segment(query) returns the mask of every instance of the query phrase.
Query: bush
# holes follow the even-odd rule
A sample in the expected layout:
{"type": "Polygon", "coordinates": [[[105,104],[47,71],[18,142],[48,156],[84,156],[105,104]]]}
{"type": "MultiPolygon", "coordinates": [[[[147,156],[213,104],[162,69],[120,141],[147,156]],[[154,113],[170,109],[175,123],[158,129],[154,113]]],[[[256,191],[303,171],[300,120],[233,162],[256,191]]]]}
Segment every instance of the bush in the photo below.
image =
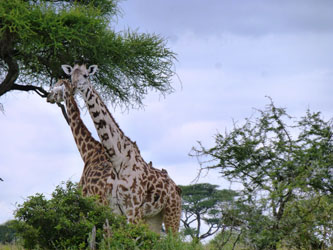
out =
{"type": "Polygon", "coordinates": [[[149,230],[147,226],[142,224],[135,225],[127,223],[124,217],[113,215],[109,207],[103,206],[96,202],[98,197],[83,197],[80,190],[77,185],[67,181],[66,185],[58,185],[48,201],[42,194],[37,194],[29,197],[22,205],[18,205],[15,215],[14,227],[17,235],[23,243],[24,247],[30,249],[88,249],[88,241],[92,238],[91,233],[94,226],[96,226],[96,236],[95,240],[97,249],[117,250],[136,250],[140,249],[155,250],[199,250],[204,248],[201,244],[187,242],[183,242],[181,236],[170,234],[161,237],[157,234],[149,230]],[[109,230],[103,230],[103,226],[107,218],[110,225],[109,230]],[[102,236],[107,234],[109,238],[102,236]]]}
{"type": "Polygon", "coordinates": [[[15,237],[15,232],[14,228],[12,228],[13,223],[15,223],[12,219],[11,221],[7,221],[7,222],[1,225],[0,226],[0,243],[10,243],[14,241],[15,237]]]}
{"type": "MultiPolygon", "coordinates": [[[[96,235],[96,242],[103,242],[103,225],[107,218],[110,223],[114,238],[118,240],[117,236],[126,233],[132,226],[127,224],[125,218],[113,215],[109,207],[101,206],[96,201],[98,197],[83,197],[80,190],[77,185],[67,181],[65,188],[61,186],[57,186],[55,191],[52,194],[52,198],[48,200],[41,194],[37,194],[28,198],[22,205],[19,205],[15,213],[17,220],[14,226],[18,234],[23,240],[23,244],[26,248],[57,249],[80,249],[87,248],[88,244],[87,240],[94,226],[97,228],[96,235]]],[[[154,240],[157,236],[147,233],[148,230],[143,230],[141,226],[137,226],[136,231],[126,234],[130,237],[140,237],[144,239],[150,238],[154,240]]]]}

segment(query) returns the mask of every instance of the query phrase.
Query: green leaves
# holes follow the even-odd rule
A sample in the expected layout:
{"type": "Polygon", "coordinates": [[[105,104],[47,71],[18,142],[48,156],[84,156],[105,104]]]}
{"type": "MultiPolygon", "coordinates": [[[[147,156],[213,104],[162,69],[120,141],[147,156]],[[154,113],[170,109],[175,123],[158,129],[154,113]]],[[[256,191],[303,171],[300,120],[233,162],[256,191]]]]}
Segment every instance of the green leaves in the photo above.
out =
{"type": "Polygon", "coordinates": [[[128,224],[124,217],[113,215],[109,207],[97,204],[97,197],[83,197],[80,190],[77,185],[68,181],[65,185],[57,186],[48,201],[42,194],[37,194],[28,198],[22,205],[19,205],[15,215],[17,220],[13,223],[18,235],[23,239],[24,247],[31,249],[87,249],[88,245],[88,239],[93,227],[96,226],[96,241],[98,244],[97,249],[160,249],[155,247],[160,240],[160,236],[149,230],[147,226],[140,224],[138,225],[128,224]],[[105,231],[103,226],[107,218],[110,226],[109,233],[110,239],[104,238],[105,231]]]}
{"type": "MultiPolygon", "coordinates": [[[[216,144],[213,148],[207,149],[201,145],[193,151],[197,156],[207,159],[202,164],[202,169],[218,169],[221,176],[231,181],[236,181],[241,183],[243,187],[241,199],[247,204],[254,207],[263,219],[262,224],[258,229],[255,225],[258,219],[250,213],[244,219],[249,223],[248,236],[258,247],[268,247],[267,242],[271,242],[277,246],[278,242],[282,243],[292,232],[299,230],[304,231],[299,225],[306,222],[299,212],[292,215],[286,212],[289,208],[310,200],[314,200],[324,196],[332,196],[333,186],[333,128],[331,120],[325,121],[319,112],[315,113],[308,111],[305,116],[298,119],[292,117],[282,108],[276,108],[272,101],[263,111],[259,110],[255,118],[247,119],[242,126],[234,126],[232,132],[216,135],[216,144]],[[299,220],[299,223],[290,224],[286,222],[299,220]]],[[[324,224],[316,224],[312,237],[322,242],[324,236],[316,232],[324,224]]],[[[311,213],[316,214],[319,207],[314,206],[311,213]]]]}
{"type": "MultiPolygon", "coordinates": [[[[33,248],[37,245],[43,249],[73,248],[82,245],[86,245],[86,241],[94,225],[98,228],[103,228],[103,224],[108,217],[110,222],[119,226],[123,221],[119,218],[115,218],[111,213],[109,208],[98,205],[94,197],[82,197],[81,192],[77,187],[77,185],[67,181],[66,187],[58,186],[52,194],[52,198],[48,200],[41,194],[37,194],[28,198],[22,205],[19,205],[15,215],[18,220],[15,227],[19,235],[23,238],[25,247],[29,248],[33,248]]],[[[102,240],[102,231],[97,234],[98,239],[102,240]]]]}
{"type": "MultiPolygon", "coordinates": [[[[110,22],[118,12],[116,0],[52,1],[41,1],[5,0],[0,2],[0,67],[4,72],[12,70],[5,59],[10,56],[19,66],[19,80],[13,79],[23,85],[43,86],[52,84],[59,78],[65,77],[60,66],[64,64],[72,64],[76,63],[95,64],[99,65],[99,70],[94,77],[93,81],[102,93],[103,97],[109,100],[127,105],[140,105],[148,91],[155,90],[163,94],[169,93],[174,90],[171,86],[171,78],[174,74],[173,65],[175,58],[175,54],[167,48],[164,40],[158,36],[132,31],[116,32],[111,29],[110,22]]],[[[2,90],[0,82],[0,95],[14,88],[2,90]]]]}
{"type": "Polygon", "coordinates": [[[214,234],[224,227],[232,227],[231,217],[227,218],[227,214],[231,215],[231,210],[233,210],[235,205],[234,200],[238,193],[231,190],[217,190],[218,186],[207,183],[200,183],[198,184],[184,186],[180,186],[182,190],[182,198],[183,202],[182,206],[184,213],[182,221],[185,228],[184,233],[191,236],[194,239],[200,240],[205,238],[214,234]],[[201,232],[201,227],[204,221],[208,226],[208,229],[205,233],[201,232]]]}

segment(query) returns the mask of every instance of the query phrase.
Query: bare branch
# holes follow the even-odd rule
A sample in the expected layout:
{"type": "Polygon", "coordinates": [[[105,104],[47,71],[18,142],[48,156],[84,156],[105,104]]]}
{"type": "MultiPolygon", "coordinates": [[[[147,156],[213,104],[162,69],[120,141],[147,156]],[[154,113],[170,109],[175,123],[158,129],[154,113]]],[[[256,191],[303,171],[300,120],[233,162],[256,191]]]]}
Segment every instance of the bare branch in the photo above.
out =
{"type": "Polygon", "coordinates": [[[61,108],[61,110],[63,115],[68,125],[69,125],[69,121],[67,113],[65,108],[63,104],[59,103],[56,104],[61,108]]]}
{"type": "Polygon", "coordinates": [[[23,85],[13,84],[11,89],[9,90],[13,90],[28,91],[34,91],[40,96],[43,98],[46,98],[48,96],[49,92],[48,92],[44,89],[41,87],[30,85],[23,85]]]}

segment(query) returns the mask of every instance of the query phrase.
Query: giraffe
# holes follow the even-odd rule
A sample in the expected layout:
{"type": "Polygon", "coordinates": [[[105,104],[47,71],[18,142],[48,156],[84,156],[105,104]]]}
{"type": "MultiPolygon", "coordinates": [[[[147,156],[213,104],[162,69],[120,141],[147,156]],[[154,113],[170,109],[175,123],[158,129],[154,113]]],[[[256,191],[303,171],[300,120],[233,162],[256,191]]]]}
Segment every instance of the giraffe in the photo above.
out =
{"type": "Polygon", "coordinates": [[[163,221],[165,226],[166,230],[172,230],[175,234],[179,228],[181,213],[181,190],[169,176],[166,170],[159,170],[153,167],[151,162],[147,164],[142,157],[138,146],[128,138],[120,128],[99,95],[93,87],[89,79],[89,75],[93,75],[97,70],[97,65],[92,65],[87,69],[85,65],[76,65],[73,68],[68,65],[62,65],[64,72],[71,76],[71,83],[74,87],[80,93],[84,100],[94,124],[101,142],[105,149],[110,161],[116,170],[119,182],[117,188],[118,199],[121,200],[119,207],[127,217],[129,222],[136,223],[142,220],[146,222],[153,231],[160,232],[163,221]]]}
{"type": "Polygon", "coordinates": [[[111,197],[115,197],[113,183],[107,180],[115,180],[115,172],[113,167],[107,156],[104,148],[101,143],[95,140],[83,122],[80,117],[80,112],[71,90],[70,87],[71,86],[68,80],[59,80],[51,90],[47,98],[48,102],[52,103],[65,101],[66,108],[70,127],[79,152],[84,163],[84,167],[82,175],[80,179],[79,185],[82,189],[83,196],[87,196],[98,195],[101,204],[110,206],[113,212],[120,215],[120,211],[117,205],[116,199],[111,197]]]}

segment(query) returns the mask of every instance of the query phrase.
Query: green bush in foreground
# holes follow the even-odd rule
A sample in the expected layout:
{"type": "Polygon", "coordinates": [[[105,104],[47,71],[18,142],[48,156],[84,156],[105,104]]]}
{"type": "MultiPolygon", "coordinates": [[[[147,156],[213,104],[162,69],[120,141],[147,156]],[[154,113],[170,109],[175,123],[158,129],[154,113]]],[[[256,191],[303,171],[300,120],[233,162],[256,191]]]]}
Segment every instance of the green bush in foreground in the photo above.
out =
{"type": "Polygon", "coordinates": [[[28,198],[23,204],[18,206],[15,216],[17,220],[14,226],[19,237],[22,238],[24,247],[31,249],[35,248],[46,249],[86,249],[88,246],[88,239],[94,226],[96,226],[96,236],[97,248],[105,249],[106,246],[111,249],[134,249],[138,245],[142,249],[152,249],[152,245],[158,240],[158,235],[151,232],[144,226],[127,224],[125,218],[113,215],[108,207],[99,205],[96,201],[96,197],[83,197],[79,188],[71,182],[67,182],[65,187],[57,186],[52,195],[51,199],[47,200],[42,194],[37,194],[28,198]],[[103,225],[107,218],[109,222],[112,239],[106,243],[103,239],[103,225]]]}

